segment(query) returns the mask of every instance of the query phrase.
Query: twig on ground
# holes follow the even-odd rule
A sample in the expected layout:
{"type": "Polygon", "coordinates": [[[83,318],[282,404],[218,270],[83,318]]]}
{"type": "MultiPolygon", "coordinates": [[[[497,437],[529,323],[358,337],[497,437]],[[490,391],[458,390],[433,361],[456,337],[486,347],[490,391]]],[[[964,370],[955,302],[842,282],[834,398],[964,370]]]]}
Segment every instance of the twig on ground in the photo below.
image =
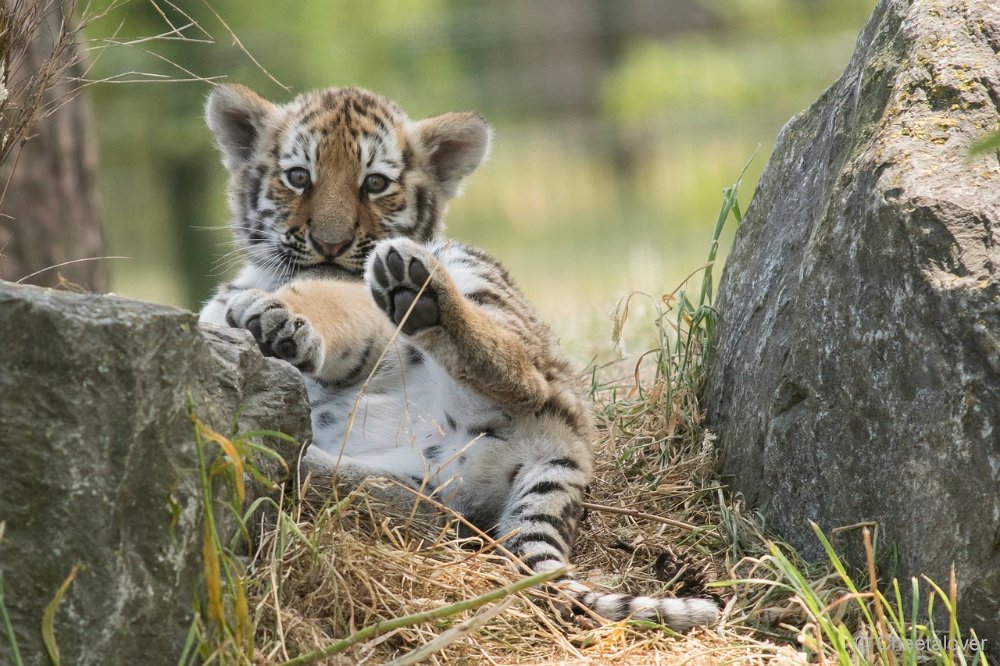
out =
{"type": "Polygon", "coordinates": [[[685,522],[657,515],[635,510],[592,503],[588,502],[582,502],[581,505],[584,509],[600,512],[620,514],[657,522],[690,531],[696,531],[700,529],[699,527],[685,522]]]}

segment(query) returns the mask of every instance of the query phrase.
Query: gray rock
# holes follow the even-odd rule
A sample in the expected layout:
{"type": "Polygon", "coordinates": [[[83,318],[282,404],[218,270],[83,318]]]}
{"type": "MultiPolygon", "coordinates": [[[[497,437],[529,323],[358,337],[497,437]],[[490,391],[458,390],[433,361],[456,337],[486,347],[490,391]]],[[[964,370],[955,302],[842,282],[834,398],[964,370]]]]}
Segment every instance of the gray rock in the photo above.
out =
{"type": "MultiPolygon", "coordinates": [[[[57,612],[54,626],[63,664],[176,664],[192,619],[201,568],[201,505],[193,431],[186,407],[189,393],[199,418],[219,432],[229,433],[238,413],[238,432],[269,428],[304,441],[310,436],[309,409],[301,377],[289,364],[262,357],[248,334],[222,329],[200,331],[194,313],[111,296],[82,295],[0,283],[0,521],[6,523],[0,555],[5,599],[26,664],[48,664],[40,633],[44,609],[76,562],[81,566],[57,612]]],[[[0,631],[0,663],[13,663],[6,635],[0,631]]],[[[272,440],[286,459],[294,462],[298,447],[272,440]]]]}
{"type": "MultiPolygon", "coordinates": [[[[811,108],[791,120],[781,134],[729,256],[720,288],[718,338],[706,394],[710,424],[718,431],[724,474],[764,516],[770,529],[816,560],[823,556],[807,522],[813,519],[825,530],[869,520],[879,522],[883,574],[909,576],[925,573],[946,587],[951,563],[957,566],[960,618],[997,646],[1000,642],[1000,279],[1000,155],[968,159],[969,145],[997,128],[1000,95],[1000,5],[991,0],[948,3],[929,0],[881,0],[865,28],[846,72],[811,108]]],[[[848,532],[839,542],[860,544],[860,534],[848,532]]]]}

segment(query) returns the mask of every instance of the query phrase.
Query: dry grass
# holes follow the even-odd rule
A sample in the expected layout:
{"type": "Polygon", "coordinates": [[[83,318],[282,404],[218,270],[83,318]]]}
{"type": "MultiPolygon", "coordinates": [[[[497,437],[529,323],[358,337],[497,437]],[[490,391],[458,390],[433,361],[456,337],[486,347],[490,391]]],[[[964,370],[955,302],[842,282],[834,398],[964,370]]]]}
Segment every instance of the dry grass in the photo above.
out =
{"type": "MultiPolygon", "coordinates": [[[[257,664],[275,663],[321,648],[375,622],[406,616],[474,597],[517,580],[496,543],[486,537],[456,538],[456,515],[443,528],[388,515],[373,489],[364,487],[312,513],[284,511],[282,520],[264,537],[252,576],[251,604],[256,604],[257,664]]],[[[714,447],[698,412],[684,414],[684,428],[678,427],[678,406],[696,404],[693,396],[676,392],[668,405],[655,385],[632,401],[599,402],[598,409],[604,416],[596,476],[574,558],[579,577],[607,589],[658,594],[705,594],[705,581],[746,576],[755,564],[733,554],[765,555],[764,538],[738,504],[725,498],[715,477],[714,447]],[[666,457],[670,464],[649,463],[666,457]]],[[[723,625],[679,637],[670,632],[625,621],[603,626],[587,617],[566,620],[535,593],[521,593],[478,631],[454,632],[425,663],[621,663],[762,663],[799,658],[793,647],[760,639],[753,623],[802,616],[793,604],[761,587],[719,597],[727,609],[723,625]]],[[[469,610],[438,621],[402,628],[360,644],[323,663],[387,663],[431,643],[448,631],[475,621],[478,610],[469,610]]],[[[613,389],[605,387],[600,396],[608,397],[613,389]]]]}

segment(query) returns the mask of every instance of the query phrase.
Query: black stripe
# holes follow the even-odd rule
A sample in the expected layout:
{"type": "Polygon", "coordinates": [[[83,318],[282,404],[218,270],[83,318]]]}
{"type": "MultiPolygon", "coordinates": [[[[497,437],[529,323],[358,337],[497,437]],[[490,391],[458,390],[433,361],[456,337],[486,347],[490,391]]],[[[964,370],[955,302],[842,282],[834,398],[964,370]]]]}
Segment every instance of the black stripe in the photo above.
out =
{"type": "Polygon", "coordinates": [[[507,309],[508,299],[490,290],[482,289],[466,294],[466,298],[479,305],[495,307],[499,309],[507,309]]]}
{"type": "Polygon", "coordinates": [[[377,115],[370,117],[382,135],[378,139],[378,143],[384,146],[387,138],[391,135],[391,130],[386,121],[380,116],[377,115]]]}
{"type": "Polygon", "coordinates": [[[564,544],[550,534],[541,532],[532,532],[521,535],[517,535],[515,543],[511,546],[521,552],[526,550],[525,545],[531,543],[536,543],[540,542],[545,543],[556,549],[557,552],[564,554],[568,548],[568,544],[564,544]]]}
{"type": "MultiPolygon", "coordinates": [[[[583,592],[576,597],[580,604],[571,604],[571,613],[575,616],[584,615],[593,610],[586,602],[586,597],[592,593],[583,592]]],[[[558,579],[553,582],[558,582],[558,579]]]]}
{"type": "Polygon", "coordinates": [[[610,619],[623,619],[629,617],[632,613],[632,602],[635,597],[627,595],[618,600],[617,604],[618,606],[618,616],[610,619]]]}
{"type": "Polygon", "coordinates": [[[414,346],[407,346],[405,351],[407,360],[410,365],[421,365],[425,360],[422,352],[414,346]]]}
{"type": "Polygon", "coordinates": [[[432,238],[437,215],[437,208],[436,201],[426,188],[418,185],[415,189],[415,223],[413,235],[418,240],[428,241],[432,238]]]}
{"type": "Polygon", "coordinates": [[[481,263],[486,264],[498,271],[504,282],[512,284],[511,280],[508,273],[496,259],[479,248],[467,245],[462,245],[461,248],[466,255],[475,259],[481,263]]]}
{"type": "Polygon", "coordinates": [[[441,445],[433,445],[424,448],[423,453],[424,457],[432,461],[436,461],[440,455],[441,451],[441,445]]]}
{"type": "Polygon", "coordinates": [[[570,527],[565,519],[560,519],[549,514],[535,513],[521,518],[525,522],[543,522],[553,527],[563,539],[568,546],[572,543],[572,536],[570,533],[570,527]]]}
{"type": "Polygon", "coordinates": [[[546,462],[549,465],[558,466],[570,469],[578,470],[582,469],[580,467],[574,460],[565,457],[563,458],[553,459],[546,462]]]}
{"type": "Polygon", "coordinates": [[[246,201],[247,210],[256,210],[263,179],[263,176],[259,171],[251,176],[245,191],[246,201]]]}
{"type": "Polygon", "coordinates": [[[366,115],[367,110],[371,104],[370,100],[362,98],[358,99],[353,99],[349,102],[354,111],[359,115],[366,115]]]}
{"type": "Polygon", "coordinates": [[[320,412],[317,416],[317,422],[320,427],[331,427],[337,423],[338,419],[335,413],[330,410],[320,412]]]}
{"type": "MultiPolygon", "coordinates": [[[[338,401],[340,396],[335,393],[326,392],[314,402],[310,402],[311,407],[314,411],[319,408],[327,406],[338,401]]],[[[315,380],[325,389],[328,387],[319,380],[315,380]]]]}
{"type": "Polygon", "coordinates": [[[498,434],[495,428],[488,426],[472,426],[467,428],[467,431],[470,437],[486,437],[498,440],[499,441],[508,441],[506,438],[498,434]]]}
{"type": "Polygon", "coordinates": [[[315,108],[308,111],[299,118],[298,123],[305,125],[309,123],[316,118],[316,116],[320,113],[320,109],[315,109],[315,108]]]}
{"type": "Polygon", "coordinates": [[[334,386],[347,386],[356,382],[360,377],[366,368],[371,354],[375,345],[374,339],[369,339],[367,344],[361,355],[361,357],[357,364],[349,370],[345,376],[336,379],[330,383],[334,386]]]}
{"type": "Polygon", "coordinates": [[[522,498],[528,495],[535,494],[548,494],[556,492],[566,493],[567,491],[566,487],[561,483],[557,481],[542,481],[537,483],[521,495],[522,498]]]}
{"type": "MultiPolygon", "coordinates": [[[[510,517],[516,519],[523,515],[527,511],[534,509],[534,500],[530,499],[525,499],[522,497],[512,508],[510,512],[510,517]]],[[[570,499],[559,511],[560,515],[567,519],[575,518],[578,507],[576,500],[570,499]]],[[[555,514],[555,511],[550,512],[555,514]]]]}
{"type": "Polygon", "coordinates": [[[414,236],[420,238],[422,235],[427,205],[427,191],[425,187],[417,186],[414,191],[414,236]]]}
{"type": "Polygon", "coordinates": [[[396,193],[390,196],[386,196],[379,199],[378,205],[382,207],[384,212],[384,216],[388,216],[399,212],[403,210],[408,206],[404,196],[400,193],[396,193]]]}
{"type": "Polygon", "coordinates": [[[585,426],[579,416],[571,413],[561,402],[557,400],[558,395],[546,401],[536,415],[540,417],[546,415],[550,415],[559,418],[568,424],[573,430],[575,434],[582,435],[586,430],[585,426]]]}
{"type": "Polygon", "coordinates": [[[554,561],[563,564],[560,557],[549,554],[542,554],[541,553],[522,558],[522,561],[529,569],[534,570],[535,565],[544,561],[554,561]]]}

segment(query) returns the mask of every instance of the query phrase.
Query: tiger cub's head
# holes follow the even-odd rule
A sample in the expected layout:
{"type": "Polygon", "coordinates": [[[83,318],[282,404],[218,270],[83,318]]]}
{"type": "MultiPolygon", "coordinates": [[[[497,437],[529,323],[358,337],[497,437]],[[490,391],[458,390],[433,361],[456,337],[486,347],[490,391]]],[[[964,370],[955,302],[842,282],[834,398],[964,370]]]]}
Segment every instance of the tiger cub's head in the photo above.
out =
{"type": "Polygon", "coordinates": [[[378,239],[401,235],[425,241],[440,233],[445,203],[459,192],[462,180],[481,163],[489,151],[491,132],[485,120],[473,113],[450,113],[413,122],[394,103],[370,91],[356,88],[334,88],[301,94],[286,104],[273,104],[240,84],[217,86],[206,106],[206,120],[216,139],[230,176],[229,201],[234,231],[250,262],[284,280],[304,272],[355,277],[362,274],[365,258],[378,239]]]}

